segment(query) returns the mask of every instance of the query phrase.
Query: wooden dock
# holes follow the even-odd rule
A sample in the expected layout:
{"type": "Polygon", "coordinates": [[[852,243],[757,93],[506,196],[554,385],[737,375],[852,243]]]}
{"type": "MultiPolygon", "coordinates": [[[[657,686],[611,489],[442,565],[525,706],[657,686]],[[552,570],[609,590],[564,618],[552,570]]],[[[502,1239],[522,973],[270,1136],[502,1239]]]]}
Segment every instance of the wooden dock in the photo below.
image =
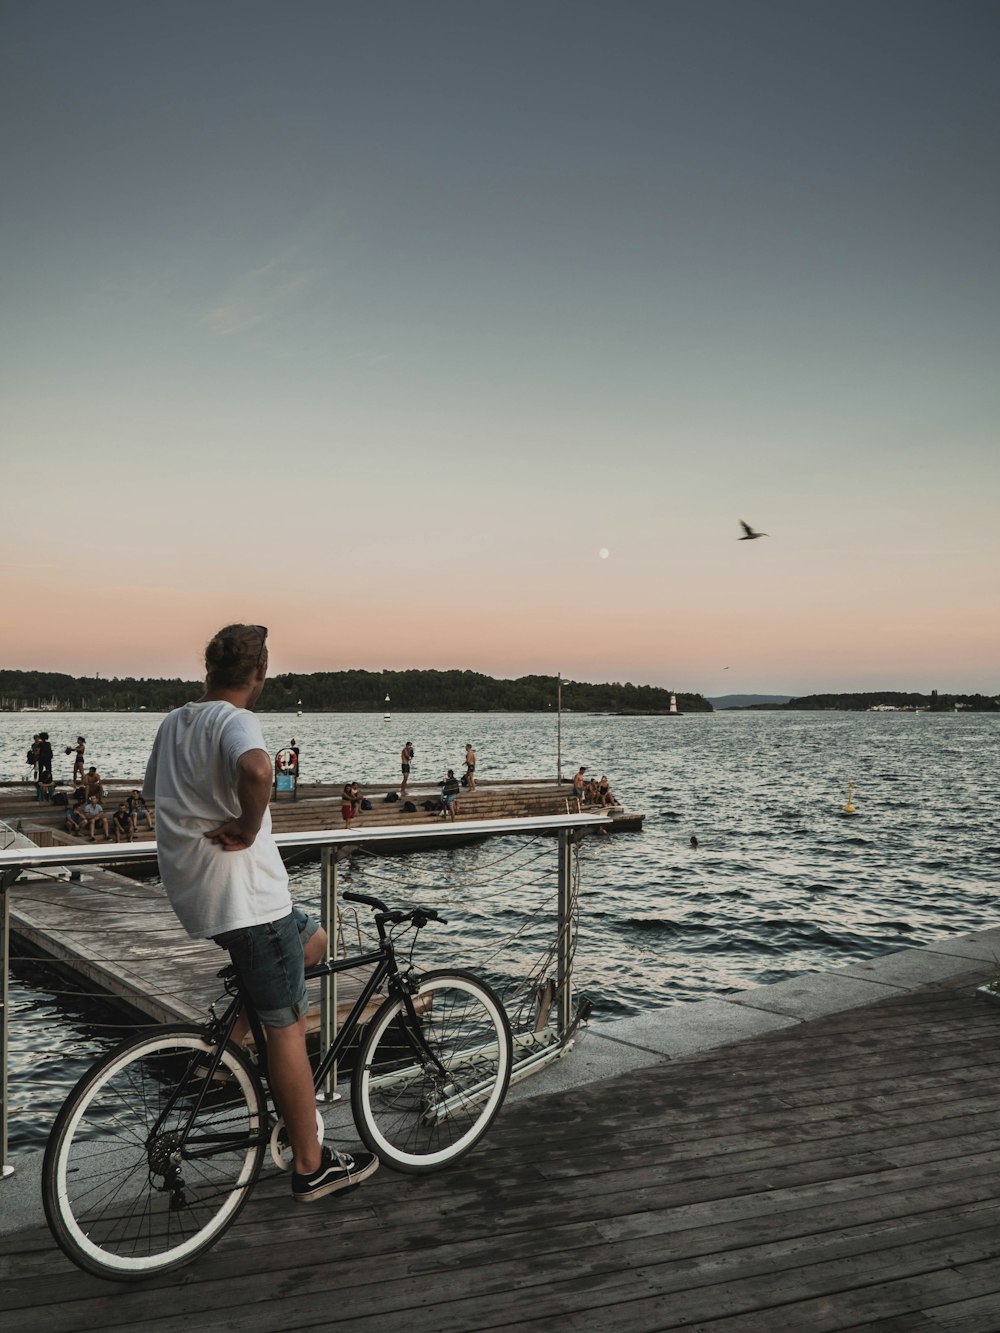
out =
{"type": "MultiPolygon", "coordinates": [[[[497,781],[481,785],[472,793],[461,791],[457,824],[490,819],[531,818],[575,812],[577,808],[569,781],[558,784],[552,779],[497,781]]],[[[33,785],[9,784],[0,788],[0,820],[20,828],[40,846],[86,846],[86,840],[64,832],[66,808],[35,801],[33,785]]],[[[284,792],[273,797],[270,806],[274,833],[339,829],[344,826],[341,811],[341,788],[328,784],[300,784],[296,800],[284,792]]],[[[385,803],[386,793],[397,788],[384,784],[358,784],[362,795],[372,802],[372,809],[360,812],[352,824],[353,829],[378,828],[390,823],[403,829],[422,827],[442,821],[439,813],[423,810],[422,802],[436,800],[441,791],[437,783],[412,784],[406,794],[418,808],[413,812],[403,811],[401,802],[385,803]]],[[[618,806],[609,807],[609,832],[634,832],[642,830],[645,814],[618,806]]],[[[140,781],[107,781],[108,795],[103,804],[109,820],[114,809],[140,781]]],[[[400,851],[430,845],[423,836],[418,843],[403,833],[392,843],[379,843],[382,851],[400,851]]],[[[152,833],[144,826],[138,830],[136,842],[150,842],[150,862],[134,873],[153,873],[156,867],[152,833]]],[[[470,838],[484,836],[470,832],[470,838]]]]}
{"type": "Polygon", "coordinates": [[[507,1105],[484,1146],[454,1169],[431,1177],[402,1177],[384,1169],[353,1196],[295,1208],[284,1176],[267,1176],[235,1227],[214,1250],[183,1271],[137,1286],[116,1286],[79,1273],[63,1258],[42,1226],[17,1232],[0,1242],[0,1307],[18,1333],[119,1329],[158,1333],[325,1328],[367,1333],[403,1326],[409,1333],[465,1333],[496,1328],[512,1333],[643,1333],[671,1329],[701,1333],[997,1333],[1000,1321],[1000,1010],[974,997],[975,973],[685,1059],[661,1062],[593,1085],[507,1105]]]}

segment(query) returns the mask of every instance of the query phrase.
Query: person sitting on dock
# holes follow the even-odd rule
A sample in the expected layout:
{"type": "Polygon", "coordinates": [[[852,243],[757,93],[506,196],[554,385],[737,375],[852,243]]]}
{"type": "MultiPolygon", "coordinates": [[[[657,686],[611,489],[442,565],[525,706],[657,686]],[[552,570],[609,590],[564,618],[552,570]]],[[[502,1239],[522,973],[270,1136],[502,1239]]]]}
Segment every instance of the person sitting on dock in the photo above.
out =
{"type": "Polygon", "coordinates": [[[153,818],[146,801],[138,790],[133,789],[128,800],[128,808],[132,817],[134,830],[137,831],[139,820],[145,818],[149,829],[153,830],[153,818]]]}
{"type": "Polygon", "coordinates": [[[599,793],[598,784],[595,778],[591,778],[586,782],[584,797],[584,804],[588,805],[593,805],[598,803],[599,793]]]}
{"type": "Polygon", "coordinates": [[[442,816],[449,816],[453,822],[458,812],[458,798],[461,790],[459,780],[455,775],[453,769],[448,769],[446,778],[442,784],[442,816]]]}
{"type": "Polygon", "coordinates": [[[66,831],[75,836],[82,836],[86,823],[86,818],[83,812],[83,800],[78,800],[67,812],[65,824],[66,831]]]}
{"type": "Polygon", "coordinates": [[[134,834],[134,826],[132,816],[125,801],[121,801],[118,806],[112,818],[112,824],[114,832],[114,839],[116,843],[124,841],[132,843],[134,834]]]}
{"type": "Polygon", "coordinates": [[[412,741],[407,740],[401,752],[401,782],[399,794],[401,798],[405,795],[411,769],[411,765],[415,752],[412,741]]]}
{"type": "Polygon", "coordinates": [[[99,801],[103,798],[104,794],[103,783],[102,778],[95,766],[90,766],[83,780],[87,799],[93,799],[99,801]]]}
{"type": "Polygon", "coordinates": [[[111,837],[107,818],[97,797],[89,796],[87,801],[82,808],[82,812],[87,822],[87,836],[92,843],[96,841],[94,834],[95,828],[99,825],[103,827],[104,837],[106,841],[111,837]]]}
{"type": "Polygon", "coordinates": [[[609,781],[606,775],[602,775],[598,789],[598,804],[603,807],[615,805],[616,802],[610,788],[609,781]]]}
{"type": "MultiPolygon", "coordinates": [[[[375,1153],[334,1154],[317,1139],[315,1093],[306,1044],[307,991],[304,970],[326,957],[327,936],[317,922],[292,905],[287,874],[273,836],[269,807],[273,770],[258,719],[249,711],[261,696],[268,669],[267,627],[234,623],[220,630],[205,647],[206,683],[202,697],[170,712],[160,725],[147,766],[142,795],[156,801],[158,861],[164,890],[183,927],[191,938],[210,938],[227,951],[265,1030],[270,1084],[286,1126],[293,1157],[292,1198],[309,1203],[333,1192],[351,1190],[379,1168],[375,1153]]],[[[246,1021],[232,1033],[238,1043],[246,1033],[246,1021]]]]}

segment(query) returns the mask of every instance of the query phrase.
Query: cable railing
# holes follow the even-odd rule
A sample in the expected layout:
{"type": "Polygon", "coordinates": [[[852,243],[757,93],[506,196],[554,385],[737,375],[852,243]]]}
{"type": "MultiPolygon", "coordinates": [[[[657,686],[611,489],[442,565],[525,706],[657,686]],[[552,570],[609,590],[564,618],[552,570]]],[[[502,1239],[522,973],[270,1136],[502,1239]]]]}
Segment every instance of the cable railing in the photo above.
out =
{"type": "MultiPolygon", "coordinates": [[[[392,902],[417,901],[454,915],[454,931],[428,932],[431,946],[452,948],[449,960],[481,970],[499,992],[510,1017],[515,1043],[514,1082],[567,1052],[590,1004],[574,996],[574,972],[580,874],[579,837],[584,829],[607,823],[607,815],[575,814],[462,821],[457,824],[291,832],[274,835],[280,849],[315,848],[320,852],[319,873],[292,869],[293,897],[319,914],[328,934],[331,956],[343,956],[356,940],[362,949],[370,924],[366,914],[344,916],[341,889],[362,887],[392,902]],[[426,840],[428,851],[449,851],[446,867],[429,865],[419,850],[400,858],[390,848],[403,829],[411,846],[426,840]],[[470,835],[517,835],[516,846],[505,842],[491,858],[481,840],[467,846],[470,835]],[[556,903],[555,922],[549,914],[554,877],[556,903]],[[311,897],[301,893],[306,876],[311,897]]],[[[142,954],[190,951],[203,986],[223,960],[208,948],[198,961],[200,945],[184,935],[158,886],[93,872],[150,858],[150,843],[38,848],[30,844],[0,850],[0,959],[3,968],[0,1019],[0,1158],[5,1176],[14,1171],[8,1160],[8,1119],[33,1100],[30,1087],[59,1091],[58,1080],[41,1074],[33,1083],[19,1073],[17,1105],[9,1097],[10,943],[12,929],[18,936],[18,961],[50,966],[55,956],[73,978],[65,987],[45,985],[46,993],[67,1004],[126,1003],[146,1014],[141,1024],[203,1013],[208,1005],[143,976],[142,954]],[[60,924],[50,933],[61,942],[54,955],[39,923],[52,899],[44,878],[66,880],[67,869],[74,885],[60,884],[60,924]],[[109,926],[95,915],[93,893],[112,908],[118,939],[129,939],[135,954],[127,960],[110,945],[109,926]],[[127,977],[129,961],[142,982],[141,996],[127,977]],[[25,870],[33,877],[16,883],[25,870]]],[[[317,983],[319,1024],[324,1044],[336,1034],[338,1003],[335,974],[317,983]]],[[[81,1026],[117,1032],[124,1024],[114,1013],[106,1023],[81,1020],[81,1026]]],[[[43,1005],[33,1014],[16,1013],[17,1023],[54,1021],[43,1005]]],[[[330,1100],[338,1096],[334,1070],[324,1090],[330,1100]]]]}

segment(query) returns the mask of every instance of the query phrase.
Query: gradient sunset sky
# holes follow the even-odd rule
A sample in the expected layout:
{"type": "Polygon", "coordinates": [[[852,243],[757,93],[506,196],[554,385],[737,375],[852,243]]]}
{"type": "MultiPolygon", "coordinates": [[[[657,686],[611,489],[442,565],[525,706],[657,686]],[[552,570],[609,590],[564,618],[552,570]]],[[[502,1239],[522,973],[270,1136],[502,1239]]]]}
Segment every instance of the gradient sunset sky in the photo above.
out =
{"type": "Polygon", "coordinates": [[[3,154],[0,368],[4,396],[0,515],[0,666],[110,675],[199,676],[202,644],[221,623],[244,619],[270,626],[273,670],[433,667],[656,684],[708,694],[867,689],[1000,690],[998,367],[1000,5],[975,0],[760,0],[290,3],[6,0],[0,90],[3,154]],[[771,535],[738,543],[740,518],[771,535]]]}

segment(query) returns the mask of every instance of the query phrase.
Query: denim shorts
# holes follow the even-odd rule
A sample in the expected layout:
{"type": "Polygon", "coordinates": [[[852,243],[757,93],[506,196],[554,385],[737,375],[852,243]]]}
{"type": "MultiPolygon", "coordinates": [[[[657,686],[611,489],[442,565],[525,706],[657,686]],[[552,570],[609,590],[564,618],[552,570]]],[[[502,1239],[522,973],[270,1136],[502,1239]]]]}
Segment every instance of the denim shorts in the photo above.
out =
{"type": "Polygon", "coordinates": [[[308,1005],[304,968],[303,945],[318,929],[318,923],[297,907],[286,916],[271,922],[225,932],[213,938],[220,947],[228,951],[243,985],[262,1023],[267,1027],[278,1028],[291,1026],[307,1013],[308,1005]]]}

